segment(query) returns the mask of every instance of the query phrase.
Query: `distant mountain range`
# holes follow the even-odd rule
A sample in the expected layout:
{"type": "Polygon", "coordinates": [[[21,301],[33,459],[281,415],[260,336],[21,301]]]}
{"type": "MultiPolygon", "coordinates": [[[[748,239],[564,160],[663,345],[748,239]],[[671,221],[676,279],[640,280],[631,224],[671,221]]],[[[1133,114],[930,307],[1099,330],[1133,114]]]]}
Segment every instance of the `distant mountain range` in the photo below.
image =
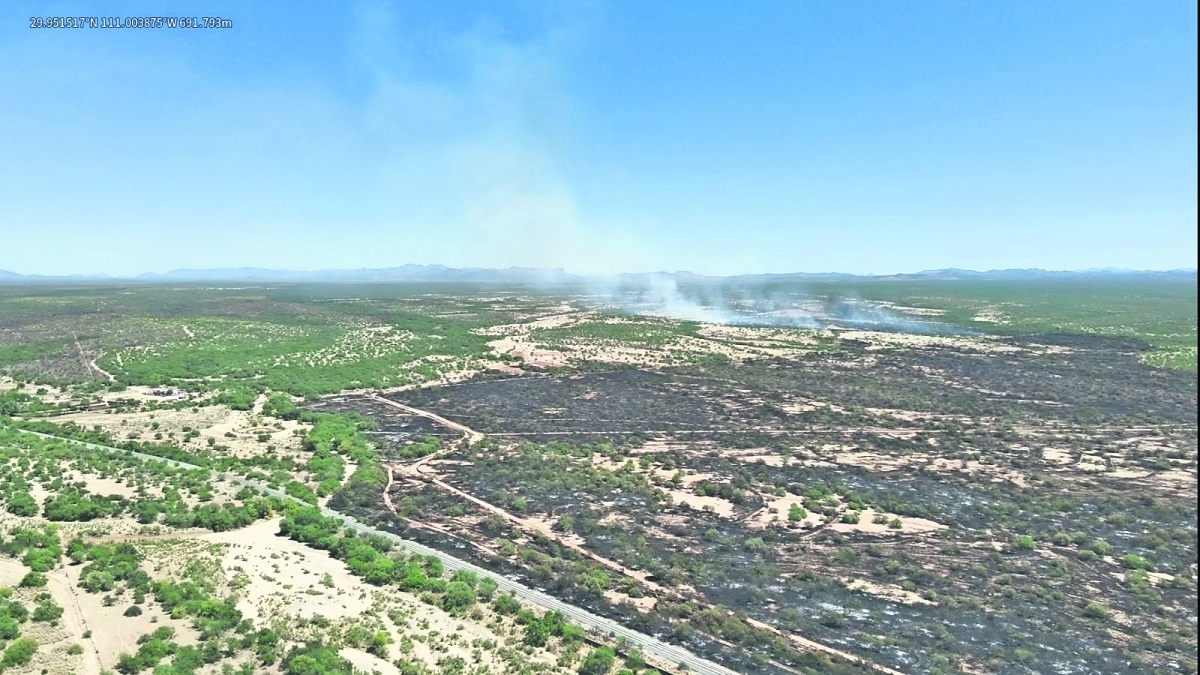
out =
{"type": "Polygon", "coordinates": [[[1196,269],[1184,269],[1161,271],[1107,268],[1076,271],[1058,271],[1039,269],[1014,269],[983,271],[944,269],[892,275],[860,275],[836,273],[791,273],[742,275],[727,277],[699,275],[688,272],[629,274],[610,276],[586,276],[567,273],[563,270],[513,267],[504,269],[476,268],[453,268],[440,265],[407,264],[399,267],[300,271],[258,268],[182,269],[161,273],[146,273],[130,277],[118,277],[101,274],[56,276],[26,275],[0,270],[0,283],[186,283],[209,282],[304,283],[332,282],[337,283],[399,282],[458,283],[568,284],[595,281],[615,281],[619,283],[638,283],[657,277],[669,277],[680,283],[709,283],[721,281],[748,283],[844,281],[849,280],[885,280],[908,281],[931,280],[1029,281],[1042,280],[1125,279],[1197,281],[1196,269]]]}

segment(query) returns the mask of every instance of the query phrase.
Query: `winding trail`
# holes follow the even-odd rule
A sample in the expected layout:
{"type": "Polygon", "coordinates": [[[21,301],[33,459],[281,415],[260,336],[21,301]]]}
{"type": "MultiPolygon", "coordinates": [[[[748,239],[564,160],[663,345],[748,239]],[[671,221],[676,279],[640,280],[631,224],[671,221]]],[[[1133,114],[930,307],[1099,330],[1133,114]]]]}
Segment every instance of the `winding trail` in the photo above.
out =
{"type": "Polygon", "coordinates": [[[103,351],[94,358],[89,360],[86,355],[78,338],[77,334],[73,332],[74,341],[81,359],[89,369],[105,377],[108,381],[113,382],[116,378],[111,374],[99,367],[96,362],[103,355],[103,351]]]}

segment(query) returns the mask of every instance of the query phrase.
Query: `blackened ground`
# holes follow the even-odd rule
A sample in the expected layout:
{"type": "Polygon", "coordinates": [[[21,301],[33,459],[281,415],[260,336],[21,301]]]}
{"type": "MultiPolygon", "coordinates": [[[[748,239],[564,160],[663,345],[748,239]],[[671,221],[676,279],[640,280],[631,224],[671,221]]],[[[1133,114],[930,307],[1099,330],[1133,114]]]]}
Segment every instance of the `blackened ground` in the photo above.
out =
{"type": "Polygon", "coordinates": [[[840,349],[793,360],[762,361],[657,372],[622,370],[558,377],[530,376],[397,393],[394,400],[441,414],[483,432],[526,433],[631,434],[650,431],[741,431],[755,428],[800,429],[826,415],[780,415],[779,405],[797,396],[848,406],[887,408],[953,415],[1000,417],[1009,415],[1083,423],[1171,422],[1195,425],[1197,420],[1196,374],[1148,367],[1123,351],[1077,349],[1064,354],[984,353],[937,348],[874,352],[844,340],[840,349]]]}
{"type": "MultiPolygon", "coordinates": [[[[932,672],[946,662],[963,662],[993,672],[1111,672],[1126,667],[1185,671],[1196,661],[1194,564],[1197,556],[1195,487],[1170,488],[1156,478],[1195,460],[1196,375],[1142,366],[1129,345],[1075,341],[1068,352],[1036,355],[929,349],[874,352],[853,344],[803,358],[645,372],[627,369],[559,376],[528,376],[392,394],[395,400],[445,416],[485,433],[540,443],[518,451],[462,451],[446,479],[461,490],[509,509],[520,499],[525,514],[556,520],[565,514],[592,551],[653,575],[655,582],[699,593],[690,610],[663,602],[654,614],[606,605],[576,584],[574,553],[546,541],[523,542],[520,555],[509,559],[478,558],[596,611],[650,631],[673,631],[679,641],[703,651],[705,625],[681,619],[718,605],[908,672],[932,672]],[[776,489],[800,496],[817,487],[900,516],[930,519],[949,527],[937,533],[840,534],[781,527],[764,530],[746,521],[776,489]],[[710,475],[733,503],[732,518],[668,503],[644,473],[598,470],[594,454],[618,456],[651,437],[671,441],[675,448],[631,458],[710,475]],[[1119,457],[1123,442],[1140,435],[1171,449],[1134,452],[1128,465],[1152,472],[1144,478],[1117,478],[1105,473],[1060,478],[1039,447],[1064,447],[1075,464],[1084,452],[1119,457]],[[915,462],[909,469],[886,471],[822,462],[794,462],[784,468],[738,457],[732,449],[756,447],[825,456],[828,442],[915,462]],[[936,604],[902,604],[847,589],[846,578],[863,579],[921,594],[936,604]],[[995,471],[974,473],[925,468],[931,458],[984,464],[995,471]],[[1173,582],[1142,582],[1121,562],[1129,554],[1173,582]],[[870,408],[914,411],[928,416],[893,417],[870,408]],[[1003,471],[1025,476],[1024,485],[995,478],[1003,471]],[[1021,535],[1036,541],[1036,552],[1013,545],[1021,535]],[[1103,604],[1112,614],[1108,619],[1090,603],[1103,604]]],[[[423,485],[398,485],[391,498],[408,518],[439,524],[477,543],[513,536],[452,496],[423,485]]],[[[338,495],[357,516],[396,524],[376,494],[338,495]]],[[[403,434],[414,419],[348,399],[344,403],[403,434]]],[[[476,555],[467,543],[413,528],[406,533],[460,555],[476,555]]],[[[780,654],[751,648],[745,659],[780,654]]]]}

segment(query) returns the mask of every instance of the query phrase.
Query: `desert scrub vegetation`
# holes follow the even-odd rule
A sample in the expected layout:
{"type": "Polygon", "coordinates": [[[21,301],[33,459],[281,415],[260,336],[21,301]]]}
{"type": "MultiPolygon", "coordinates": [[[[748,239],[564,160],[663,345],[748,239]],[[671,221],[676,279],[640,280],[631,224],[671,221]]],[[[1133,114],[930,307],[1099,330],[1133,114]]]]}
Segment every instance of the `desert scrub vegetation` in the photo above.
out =
{"type": "MultiPolygon", "coordinates": [[[[29,490],[35,482],[48,492],[39,514],[49,521],[78,522],[128,515],[144,525],[160,524],[177,528],[199,527],[215,531],[235,529],[278,512],[285,506],[277,498],[260,496],[253,489],[241,488],[227,501],[213,502],[213,492],[218,482],[208,469],[186,469],[54,438],[44,438],[0,425],[0,457],[16,461],[0,465],[0,475],[5,478],[0,494],[7,512],[26,517],[38,515],[37,505],[29,490]],[[84,477],[119,478],[135,489],[133,497],[92,494],[85,479],[68,483],[63,480],[64,467],[78,472],[84,477]],[[189,506],[185,494],[198,502],[189,506]]],[[[93,439],[95,434],[82,434],[77,429],[41,424],[35,428],[93,439]]]]}
{"type": "MultiPolygon", "coordinates": [[[[711,289],[734,302],[802,296],[827,313],[873,311],[945,331],[935,336],[865,330],[703,325],[651,317],[576,311],[593,299],[527,296],[513,291],[380,287],[168,289],[0,291],[0,369],[24,385],[2,395],[0,414],[21,426],[69,410],[167,412],[200,405],[236,408],[255,428],[206,443],[178,427],[122,429],[109,438],[89,427],[28,427],[196,464],[206,470],[158,477],[114,459],[65,459],[73,475],[55,483],[55,466],[26,452],[7,455],[0,495],[7,518],[111,513],[137,518],[139,503],[156,528],[183,510],[239,508],[256,495],[237,495],[218,476],[235,472],[330,507],[514,577],[571,602],[737,667],[831,669],[790,651],[799,635],[903,671],[1021,672],[1028,670],[1186,672],[1195,668],[1195,284],[888,281],[711,289]],[[385,393],[393,400],[455,420],[489,437],[473,449],[455,441],[459,433],[352,392],[311,401],[327,391],[433,383],[451,370],[478,371],[490,359],[521,367],[478,374],[469,382],[385,393]],[[489,356],[487,343],[501,337],[565,351],[567,365],[541,372],[514,356],[489,356]],[[278,423],[289,426],[288,453],[277,453],[278,423]],[[392,469],[391,514],[381,498],[392,469]],[[418,473],[405,464],[437,453],[418,473]],[[446,486],[500,509],[506,518],[446,486]],[[192,399],[167,400],[184,388],[192,399]]],[[[446,578],[431,561],[411,559],[338,531],[312,541],[389,590],[405,584],[426,602],[468,618],[477,611],[513,626],[510,664],[520,664],[528,629],[504,595],[487,598],[483,582],[446,578]]],[[[428,663],[401,650],[406,671],[472,669],[471,655],[440,653],[428,663]]],[[[334,649],[346,635],[313,624],[312,632],[277,649],[272,668],[308,637],[334,649]]],[[[449,645],[444,636],[397,636],[391,651],[449,645]]],[[[581,646],[565,667],[576,672],[588,654],[581,646]]],[[[28,571],[29,593],[50,573],[28,571]]],[[[365,648],[378,625],[353,642],[365,648]]],[[[34,545],[18,555],[46,556],[34,545]]]]}
{"type": "Polygon", "coordinates": [[[244,289],[240,291],[196,288],[183,295],[168,288],[139,287],[120,294],[104,289],[0,288],[0,372],[48,384],[78,384],[106,379],[81,358],[76,337],[88,358],[125,385],[170,386],[192,390],[224,388],[270,389],[308,396],[367,386],[394,386],[437,379],[440,374],[482,362],[488,354],[485,338],[471,331],[491,321],[511,318],[512,312],[497,310],[497,303],[464,303],[429,297],[397,297],[374,288],[351,288],[363,296],[356,302],[331,301],[322,289],[244,289]],[[479,316],[460,311],[462,307],[483,309],[479,316]],[[54,320],[45,321],[46,311],[53,309],[54,320]]]}
{"type": "Polygon", "coordinates": [[[443,364],[429,357],[446,357],[461,367],[471,358],[482,358],[487,352],[484,340],[457,322],[412,314],[389,317],[389,324],[381,325],[343,319],[323,325],[284,317],[262,320],[198,319],[188,324],[196,338],[147,347],[115,350],[100,361],[102,366],[126,384],[189,386],[192,381],[214,381],[260,391],[266,388],[302,396],[312,396],[355,387],[388,387],[433,379],[453,363],[443,364]]]}

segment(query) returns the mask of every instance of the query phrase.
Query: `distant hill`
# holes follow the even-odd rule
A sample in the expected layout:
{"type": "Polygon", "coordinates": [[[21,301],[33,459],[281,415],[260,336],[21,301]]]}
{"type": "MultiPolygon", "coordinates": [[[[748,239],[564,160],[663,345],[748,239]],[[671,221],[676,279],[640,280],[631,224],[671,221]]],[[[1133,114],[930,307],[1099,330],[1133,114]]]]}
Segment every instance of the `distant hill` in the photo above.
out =
{"type": "Polygon", "coordinates": [[[337,269],[313,271],[276,270],[259,268],[216,269],[194,270],[190,269],[174,270],[164,274],[150,273],[139,275],[134,279],[141,281],[267,281],[290,282],[506,282],[529,283],[561,283],[582,278],[557,269],[551,270],[528,268],[487,269],[483,268],[452,268],[440,265],[423,265],[407,264],[399,267],[346,270],[337,269]]]}
{"type": "Polygon", "coordinates": [[[453,268],[440,265],[406,264],[398,267],[301,271],[259,268],[183,269],[160,273],[146,273],[132,277],[113,277],[101,274],[60,276],[26,275],[0,270],[0,283],[103,283],[126,282],[157,283],[187,283],[192,282],[359,283],[382,282],[564,284],[604,280],[625,283],[644,283],[653,278],[668,277],[679,283],[709,283],[723,281],[747,283],[794,282],[822,282],[850,280],[985,280],[1006,281],[1119,279],[1197,281],[1196,269],[1158,271],[1105,268],[1076,271],[1059,271],[1039,269],[1017,269],[978,271],[951,268],[892,275],[858,275],[838,273],[791,273],[740,275],[728,277],[705,276],[689,272],[628,274],[599,277],[570,274],[561,269],[546,269],[513,267],[504,269],[476,268],[453,268]]]}
{"type": "Polygon", "coordinates": [[[1196,280],[1197,270],[1173,270],[1159,271],[1106,268],[1077,271],[1056,271],[1040,269],[1018,269],[996,270],[983,272],[950,268],[949,269],[924,271],[907,275],[897,275],[888,278],[910,279],[981,280],[1034,280],[1102,278],[1124,278],[1128,277],[1188,280],[1196,280]]]}

